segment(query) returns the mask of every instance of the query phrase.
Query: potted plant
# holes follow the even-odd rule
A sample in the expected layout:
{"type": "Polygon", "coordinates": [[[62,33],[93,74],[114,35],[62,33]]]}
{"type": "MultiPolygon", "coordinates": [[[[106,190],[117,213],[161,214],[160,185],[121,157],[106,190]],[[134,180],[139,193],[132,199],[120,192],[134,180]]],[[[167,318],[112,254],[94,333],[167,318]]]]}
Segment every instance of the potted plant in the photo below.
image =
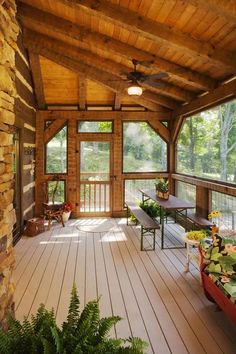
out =
{"type": "Polygon", "coordinates": [[[63,212],[62,215],[63,222],[69,221],[67,220],[70,218],[71,212],[74,208],[73,204],[70,202],[65,202],[64,204],[63,202],[62,208],[61,208],[63,212]]]}
{"type": "Polygon", "coordinates": [[[160,216],[160,207],[157,203],[150,201],[144,201],[146,202],[141,202],[139,205],[150,217],[154,219],[160,216]]]}
{"type": "Polygon", "coordinates": [[[157,196],[164,199],[168,199],[169,197],[169,186],[168,188],[169,181],[168,179],[160,178],[156,178],[155,182],[156,192],[157,196]]]}
{"type": "Polygon", "coordinates": [[[42,303],[36,314],[31,316],[31,321],[26,319],[22,323],[10,316],[8,320],[8,331],[0,330],[0,353],[9,354],[18,354],[22,353],[27,354],[40,354],[44,353],[53,354],[94,353],[106,354],[111,353],[115,354],[122,353],[127,353],[144,354],[147,343],[136,337],[131,337],[127,339],[113,338],[109,337],[109,331],[117,322],[122,319],[118,316],[113,316],[100,318],[99,304],[99,300],[89,301],[83,310],[80,314],[79,307],[79,300],[75,286],[73,286],[67,318],[60,328],[56,323],[54,310],[48,311],[42,303]]]}

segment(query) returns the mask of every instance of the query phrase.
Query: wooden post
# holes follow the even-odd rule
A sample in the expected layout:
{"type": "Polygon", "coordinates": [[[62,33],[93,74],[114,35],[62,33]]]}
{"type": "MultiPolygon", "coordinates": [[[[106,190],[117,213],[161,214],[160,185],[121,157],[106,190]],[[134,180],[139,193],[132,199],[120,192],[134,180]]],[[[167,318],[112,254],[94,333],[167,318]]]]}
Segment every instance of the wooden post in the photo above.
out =
{"type": "Polygon", "coordinates": [[[196,188],[196,211],[197,215],[206,218],[208,218],[209,206],[209,196],[208,189],[202,186],[197,185],[196,188]]]}

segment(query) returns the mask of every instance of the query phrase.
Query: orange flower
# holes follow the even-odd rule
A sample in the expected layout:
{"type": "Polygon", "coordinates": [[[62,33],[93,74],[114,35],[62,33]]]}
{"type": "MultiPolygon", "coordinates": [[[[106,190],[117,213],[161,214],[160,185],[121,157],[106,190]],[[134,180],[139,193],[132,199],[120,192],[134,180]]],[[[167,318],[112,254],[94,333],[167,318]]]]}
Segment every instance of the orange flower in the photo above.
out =
{"type": "Polygon", "coordinates": [[[220,278],[222,283],[229,283],[230,281],[230,279],[226,276],[221,276],[220,278]]]}
{"type": "Polygon", "coordinates": [[[236,246],[233,246],[235,245],[228,243],[230,244],[225,244],[225,249],[228,254],[230,254],[236,251],[236,246]]]}

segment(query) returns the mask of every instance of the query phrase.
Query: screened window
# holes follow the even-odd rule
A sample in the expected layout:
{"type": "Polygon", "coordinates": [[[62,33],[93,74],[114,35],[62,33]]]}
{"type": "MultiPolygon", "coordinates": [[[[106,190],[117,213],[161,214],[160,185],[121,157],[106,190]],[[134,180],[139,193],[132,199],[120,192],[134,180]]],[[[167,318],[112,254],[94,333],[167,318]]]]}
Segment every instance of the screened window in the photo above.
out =
{"type": "Polygon", "coordinates": [[[132,201],[133,201],[136,199],[141,201],[141,194],[140,189],[154,189],[155,187],[154,182],[155,184],[155,179],[126,179],[125,182],[125,202],[132,201]]]}
{"type": "Polygon", "coordinates": [[[176,196],[183,200],[187,201],[193,204],[197,203],[196,202],[196,186],[191,184],[180,181],[176,181],[176,196]]]}
{"type": "Polygon", "coordinates": [[[47,182],[47,187],[48,203],[57,204],[59,204],[65,202],[65,181],[63,180],[53,180],[47,182]]]}
{"type": "Polygon", "coordinates": [[[236,230],[236,197],[213,191],[211,193],[211,211],[214,210],[219,210],[221,214],[220,227],[220,229],[232,229],[236,230]]]}
{"type": "Polygon", "coordinates": [[[232,183],[236,183],[236,100],[234,100],[191,117],[186,120],[178,139],[177,146],[177,172],[183,173],[200,177],[232,183]]]}
{"type": "Polygon", "coordinates": [[[149,172],[166,171],[167,167],[167,145],[153,129],[145,122],[124,122],[123,125],[123,172],[149,172]]]}
{"type": "Polygon", "coordinates": [[[66,126],[60,130],[46,145],[46,173],[66,173],[67,171],[67,126],[66,126]]]}
{"type": "Polygon", "coordinates": [[[86,132],[91,133],[112,133],[113,126],[112,121],[79,121],[78,124],[78,132],[82,132],[82,133],[86,132]]]}

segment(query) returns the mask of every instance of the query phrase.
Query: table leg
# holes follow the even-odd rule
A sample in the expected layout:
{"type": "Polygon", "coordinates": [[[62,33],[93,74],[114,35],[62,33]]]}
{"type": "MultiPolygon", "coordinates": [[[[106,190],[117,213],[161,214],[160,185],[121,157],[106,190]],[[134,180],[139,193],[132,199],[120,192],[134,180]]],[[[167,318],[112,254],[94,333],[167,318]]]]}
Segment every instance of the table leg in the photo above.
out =
{"type": "Polygon", "coordinates": [[[161,231],[161,249],[165,248],[164,247],[164,216],[163,209],[164,208],[160,207],[160,215],[161,231]]]}
{"type": "Polygon", "coordinates": [[[187,231],[187,208],[185,211],[185,231],[187,231]]]}
{"type": "Polygon", "coordinates": [[[190,256],[190,246],[188,242],[187,241],[186,248],[187,248],[186,251],[186,258],[187,258],[185,271],[188,272],[189,270],[190,256]]]}

